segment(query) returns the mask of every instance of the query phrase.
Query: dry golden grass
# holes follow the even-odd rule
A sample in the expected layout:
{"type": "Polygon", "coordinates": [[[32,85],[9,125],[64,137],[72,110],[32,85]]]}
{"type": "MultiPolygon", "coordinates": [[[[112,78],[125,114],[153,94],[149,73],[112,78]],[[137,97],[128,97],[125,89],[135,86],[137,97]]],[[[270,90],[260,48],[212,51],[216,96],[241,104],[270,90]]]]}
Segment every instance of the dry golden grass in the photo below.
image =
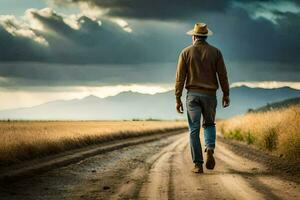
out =
{"type": "Polygon", "coordinates": [[[0,163],[4,164],[8,164],[30,159],[40,157],[65,151],[71,149],[82,147],[89,145],[118,139],[161,132],[161,133],[176,129],[185,128],[187,126],[185,121],[10,121],[0,121],[0,163]]]}
{"type": "Polygon", "coordinates": [[[247,142],[249,144],[253,144],[259,146],[259,147],[272,152],[276,154],[284,156],[289,159],[294,160],[300,160],[300,105],[296,105],[286,108],[260,113],[248,113],[242,116],[238,116],[231,119],[219,122],[221,130],[225,137],[239,140],[247,142]]]}

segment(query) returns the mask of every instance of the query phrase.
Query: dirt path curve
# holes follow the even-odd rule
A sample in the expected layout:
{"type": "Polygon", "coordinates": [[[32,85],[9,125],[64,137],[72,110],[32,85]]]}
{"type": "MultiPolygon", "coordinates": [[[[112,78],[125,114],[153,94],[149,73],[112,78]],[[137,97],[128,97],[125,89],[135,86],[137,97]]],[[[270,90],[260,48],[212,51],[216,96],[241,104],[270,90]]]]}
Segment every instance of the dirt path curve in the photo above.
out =
{"type": "Polygon", "coordinates": [[[82,199],[157,199],[161,200],[168,199],[187,199],[191,200],[212,199],[222,199],[227,200],[236,199],[251,200],[268,199],[272,200],[283,199],[300,199],[300,188],[299,183],[284,178],[268,171],[266,167],[259,163],[240,156],[231,151],[225,143],[218,141],[215,155],[217,165],[214,171],[205,170],[205,174],[194,174],[190,171],[193,166],[191,160],[188,133],[184,133],[178,135],[169,137],[162,140],[152,142],[128,147],[92,157],[60,169],[55,169],[47,173],[0,188],[0,199],[82,199]]]}

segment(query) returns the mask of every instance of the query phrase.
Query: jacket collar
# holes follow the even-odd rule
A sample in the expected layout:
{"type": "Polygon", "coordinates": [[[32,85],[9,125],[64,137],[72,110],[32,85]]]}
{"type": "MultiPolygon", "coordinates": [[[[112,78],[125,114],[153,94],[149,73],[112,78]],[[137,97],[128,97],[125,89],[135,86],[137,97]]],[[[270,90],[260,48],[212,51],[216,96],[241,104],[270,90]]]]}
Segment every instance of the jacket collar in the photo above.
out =
{"type": "Polygon", "coordinates": [[[208,44],[206,40],[203,40],[199,39],[195,41],[194,45],[204,44],[208,44]]]}

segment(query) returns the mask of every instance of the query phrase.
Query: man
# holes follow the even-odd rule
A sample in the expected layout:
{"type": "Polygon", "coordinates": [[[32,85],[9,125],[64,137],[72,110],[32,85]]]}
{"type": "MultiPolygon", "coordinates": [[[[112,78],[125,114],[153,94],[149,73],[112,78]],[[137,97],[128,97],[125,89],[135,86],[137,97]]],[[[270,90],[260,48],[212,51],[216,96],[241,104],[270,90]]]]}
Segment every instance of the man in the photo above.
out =
{"type": "Polygon", "coordinates": [[[190,46],[182,50],[179,57],[176,74],[176,83],[175,87],[176,103],[176,108],[178,113],[183,113],[183,105],[181,100],[182,92],[184,85],[187,90],[186,103],[188,120],[190,135],[190,144],[192,159],[194,165],[193,172],[198,173],[203,173],[203,158],[201,145],[199,136],[201,115],[202,113],[203,119],[202,125],[204,129],[205,151],[207,153],[206,168],[209,169],[214,169],[215,163],[214,152],[216,136],[215,117],[217,104],[216,91],[219,88],[218,79],[223,93],[222,105],[225,107],[229,106],[230,101],[229,96],[229,86],[226,67],[223,60],[221,52],[216,48],[206,42],[207,36],[212,36],[212,32],[205,23],[197,23],[191,31],[187,32],[187,34],[192,36],[193,44],[190,46]]]}

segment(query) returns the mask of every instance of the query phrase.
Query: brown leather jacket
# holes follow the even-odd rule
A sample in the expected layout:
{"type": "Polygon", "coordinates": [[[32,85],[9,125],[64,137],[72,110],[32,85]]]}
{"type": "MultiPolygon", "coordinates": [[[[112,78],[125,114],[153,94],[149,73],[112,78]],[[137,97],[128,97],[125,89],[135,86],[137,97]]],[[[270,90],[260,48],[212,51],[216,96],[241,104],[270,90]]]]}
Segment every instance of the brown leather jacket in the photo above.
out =
{"type": "Polygon", "coordinates": [[[179,101],[182,95],[182,91],[185,83],[185,88],[189,91],[202,92],[214,95],[216,95],[216,91],[219,87],[218,82],[218,78],[220,83],[222,91],[224,96],[229,96],[229,85],[226,68],[221,51],[209,44],[203,40],[197,40],[194,45],[192,45],[182,50],[179,57],[176,74],[176,79],[175,90],[176,100],[179,101]]]}

